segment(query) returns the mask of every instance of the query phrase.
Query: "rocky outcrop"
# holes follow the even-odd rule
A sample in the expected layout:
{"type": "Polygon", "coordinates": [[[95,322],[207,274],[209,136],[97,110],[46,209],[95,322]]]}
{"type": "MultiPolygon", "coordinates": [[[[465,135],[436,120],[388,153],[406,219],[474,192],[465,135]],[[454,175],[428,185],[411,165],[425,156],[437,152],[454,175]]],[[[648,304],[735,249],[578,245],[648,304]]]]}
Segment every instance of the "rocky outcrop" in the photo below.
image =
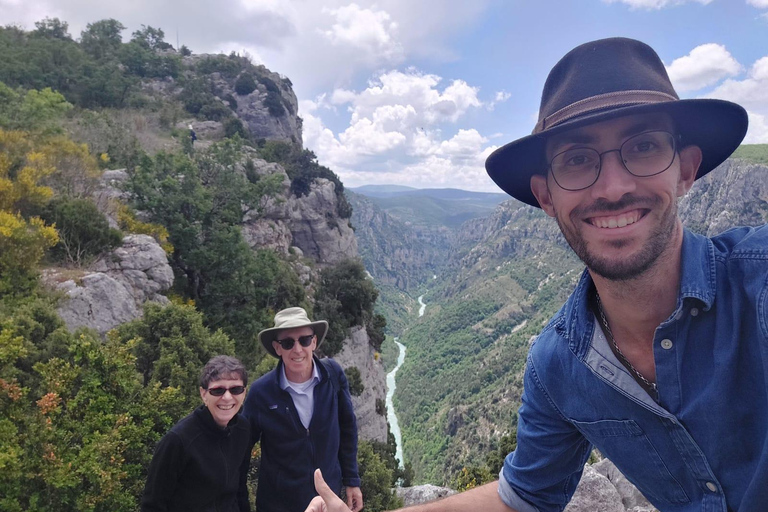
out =
{"type": "Polygon", "coordinates": [[[722,232],[729,228],[742,225],[756,226],[768,222],[768,165],[754,164],[738,159],[729,159],[709,174],[697,181],[687,195],[682,198],[679,203],[680,215],[686,226],[695,231],[711,236],[722,232]]]}
{"type": "Polygon", "coordinates": [[[62,269],[49,269],[44,272],[44,282],[64,294],[57,311],[71,331],[83,326],[93,329],[102,334],[119,325],[141,316],[143,304],[148,301],[168,303],[168,299],[162,295],[173,284],[173,273],[163,250],[152,237],[145,235],[128,235],[123,240],[123,245],[100,259],[89,268],[80,272],[62,269]]]}
{"type": "Polygon", "coordinates": [[[435,486],[430,484],[410,487],[400,487],[396,488],[396,493],[403,501],[404,506],[411,506],[436,500],[456,493],[457,492],[449,488],[435,486]]]}
{"type": "Polygon", "coordinates": [[[362,394],[352,398],[358,425],[358,431],[360,438],[386,443],[388,430],[384,404],[386,396],[386,374],[380,359],[371,345],[365,328],[359,326],[351,328],[349,338],[345,339],[342,351],[333,357],[344,369],[355,367],[359,370],[364,387],[362,394]],[[381,409],[382,413],[377,412],[377,402],[381,409]]]}
{"type": "MultiPolygon", "coordinates": [[[[605,459],[592,465],[586,465],[582,477],[570,502],[565,508],[565,512],[658,512],[636,488],[630,483],[626,479],[609,460],[605,459]]],[[[457,492],[448,488],[431,485],[422,485],[395,489],[397,496],[403,499],[405,506],[421,504],[454,494],[457,492]]]]}
{"type": "MultiPolygon", "coordinates": [[[[233,110],[235,117],[241,120],[255,139],[266,139],[290,141],[302,145],[302,120],[298,115],[298,102],[289,80],[261,65],[253,65],[243,58],[239,58],[243,69],[242,73],[251,73],[256,83],[256,89],[247,95],[239,95],[235,90],[236,76],[226,76],[218,72],[209,73],[212,88],[219,100],[233,110]]],[[[185,65],[194,67],[205,59],[223,57],[214,55],[201,54],[184,57],[183,61],[185,65]]],[[[154,91],[178,92],[182,89],[169,85],[166,80],[151,87],[154,91]]],[[[201,125],[194,124],[196,132],[201,125]]]]}
{"type": "MultiPolygon", "coordinates": [[[[337,212],[338,204],[334,182],[320,178],[314,180],[307,195],[297,197],[290,193],[290,181],[285,174],[282,193],[275,197],[266,200],[261,210],[246,217],[242,231],[246,242],[254,249],[269,248],[285,254],[297,254],[313,260],[321,266],[336,263],[344,259],[357,256],[357,241],[347,219],[340,218],[337,212]]],[[[286,172],[278,165],[259,161],[257,172],[286,172]]]]}

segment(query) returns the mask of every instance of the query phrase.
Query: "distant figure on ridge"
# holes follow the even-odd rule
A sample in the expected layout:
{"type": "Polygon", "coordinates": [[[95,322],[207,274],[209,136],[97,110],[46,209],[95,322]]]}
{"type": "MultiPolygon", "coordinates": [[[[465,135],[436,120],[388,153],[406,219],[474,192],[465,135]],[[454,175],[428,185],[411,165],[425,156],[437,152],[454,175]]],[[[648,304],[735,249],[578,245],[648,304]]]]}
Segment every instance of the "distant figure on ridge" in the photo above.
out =
{"type": "Polygon", "coordinates": [[[189,135],[192,145],[197,139],[197,137],[192,125],[190,124],[188,125],[189,131],[189,135]]]}
{"type": "MultiPolygon", "coordinates": [[[[552,69],[544,87],[537,125],[532,134],[497,149],[485,162],[489,175],[506,193],[553,216],[572,249],[587,266],[574,292],[532,345],[528,356],[517,431],[517,449],[506,457],[498,481],[434,502],[409,508],[409,512],[537,512],[562,511],[572,497],[593,447],[599,449],[661,512],[763,512],[768,510],[768,226],[737,228],[708,239],[683,228],[676,205],[698,179],[717,167],[738,147],[747,131],[748,113],[738,104],[714,99],[679,100],[659,56],[647,44],[621,37],[588,42],[570,51],[552,69]]],[[[325,487],[323,475],[316,474],[316,487],[322,496],[314,499],[308,512],[341,512],[347,509],[325,487]]]]}
{"type": "Polygon", "coordinates": [[[250,421],[253,443],[261,441],[261,459],[256,503],[258,512],[302,512],[314,497],[313,472],[318,467],[322,469],[335,495],[340,494],[344,485],[349,509],[358,512],[364,507],[357,464],[357,427],[347,379],[341,367],[331,359],[318,359],[313,353],[324,341],[328,328],[328,321],[310,321],[304,309],[292,306],[275,314],[275,327],[259,332],[258,338],[268,353],[280,360],[277,367],[254,382],[244,405],[243,414],[250,421]]]}

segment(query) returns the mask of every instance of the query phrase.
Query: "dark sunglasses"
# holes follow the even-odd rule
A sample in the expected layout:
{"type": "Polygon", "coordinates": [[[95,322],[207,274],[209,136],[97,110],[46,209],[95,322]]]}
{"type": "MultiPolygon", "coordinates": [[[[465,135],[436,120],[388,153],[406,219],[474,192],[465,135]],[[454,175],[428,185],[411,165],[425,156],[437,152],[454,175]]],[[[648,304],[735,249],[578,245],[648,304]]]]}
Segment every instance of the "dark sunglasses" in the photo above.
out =
{"type": "MultiPolygon", "coordinates": [[[[276,340],[281,346],[285,350],[291,350],[297,340],[289,337],[280,340],[276,340]]],[[[310,335],[302,336],[298,338],[298,341],[302,347],[308,347],[312,343],[315,333],[310,335]]]]}
{"type": "Polygon", "coordinates": [[[207,389],[208,393],[213,396],[219,397],[224,395],[228,390],[232,396],[243,394],[245,390],[245,386],[239,385],[241,386],[234,386],[229,388],[223,387],[216,387],[207,389]]]}

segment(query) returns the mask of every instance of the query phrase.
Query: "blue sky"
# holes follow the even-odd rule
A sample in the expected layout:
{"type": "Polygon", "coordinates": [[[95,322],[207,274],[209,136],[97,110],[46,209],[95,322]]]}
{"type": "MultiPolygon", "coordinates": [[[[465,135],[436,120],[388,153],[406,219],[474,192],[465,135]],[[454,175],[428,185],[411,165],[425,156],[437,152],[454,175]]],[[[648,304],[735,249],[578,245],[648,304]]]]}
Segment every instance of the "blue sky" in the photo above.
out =
{"type": "Polygon", "coordinates": [[[127,26],[124,39],[143,24],[164,29],[167,41],[175,45],[177,38],[196,53],[239,52],[290,78],[300,102],[300,114],[304,120],[304,144],[316,153],[320,162],[334,170],[348,187],[374,183],[392,183],[423,187],[452,187],[488,191],[499,191],[485,174],[483,160],[495,148],[530,132],[535,122],[541,90],[548,71],[563,54],[582,42],[612,36],[635,37],[653,46],[662,58],[681,97],[714,97],[742,103],[751,115],[747,143],[768,143],[768,0],[355,0],[135,0],[121,3],[96,0],[0,0],[0,24],[18,24],[32,29],[34,21],[50,16],[67,21],[75,38],[88,22],[114,17],[127,26]]]}

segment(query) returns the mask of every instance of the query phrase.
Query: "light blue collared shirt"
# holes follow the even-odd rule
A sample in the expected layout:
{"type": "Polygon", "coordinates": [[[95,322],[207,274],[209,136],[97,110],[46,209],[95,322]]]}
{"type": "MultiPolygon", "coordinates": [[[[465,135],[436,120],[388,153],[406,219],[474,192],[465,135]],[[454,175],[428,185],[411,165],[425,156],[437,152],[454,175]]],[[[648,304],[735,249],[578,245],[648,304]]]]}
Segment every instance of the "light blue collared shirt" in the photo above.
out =
{"type": "Polygon", "coordinates": [[[310,422],[312,417],[314,402],[314,389],[320,379],[317,367],[313,360],[313,372],[311,378],[302,383],[295,383],[287,379],[284,366],[282,366],[282,371],[280,377],[280,387],[288,392],[291,396],[298,413],[300,420],[305,428],[309,428],[310,422]]]}

